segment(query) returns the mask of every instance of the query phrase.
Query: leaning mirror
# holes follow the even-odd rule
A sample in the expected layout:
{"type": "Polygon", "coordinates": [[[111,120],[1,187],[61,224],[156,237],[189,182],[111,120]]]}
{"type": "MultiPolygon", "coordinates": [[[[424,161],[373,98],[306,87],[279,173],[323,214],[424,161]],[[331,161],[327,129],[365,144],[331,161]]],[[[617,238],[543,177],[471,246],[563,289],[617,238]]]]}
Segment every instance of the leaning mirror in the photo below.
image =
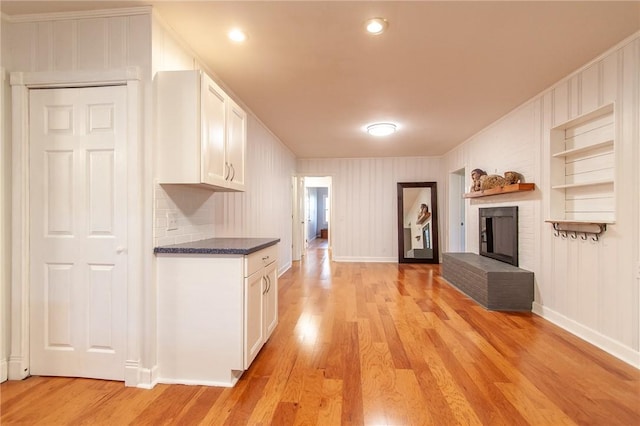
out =
{"type": "Polygon", "coordinates": [[[398,198],[398,241],[399,263],[439,263],[438,240],[437,201],[436,182],[408,182],[397,184],[398,198]]]}

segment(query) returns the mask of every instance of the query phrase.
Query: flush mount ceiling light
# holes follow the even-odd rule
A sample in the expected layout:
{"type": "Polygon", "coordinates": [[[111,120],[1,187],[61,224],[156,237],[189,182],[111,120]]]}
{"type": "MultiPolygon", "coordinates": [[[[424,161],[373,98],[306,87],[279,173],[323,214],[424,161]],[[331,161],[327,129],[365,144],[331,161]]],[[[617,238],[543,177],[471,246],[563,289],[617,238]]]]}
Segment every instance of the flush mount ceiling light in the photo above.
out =
{"type": "Polygon", "coordinates": [[[239,29],[236,28],[229,31],[228,35],[229,39],[235,42],[239,43],[244,42],[247,38],[247,37],[246,33],[239,29]]]}
{"type": "Polygon", "coordinates": [[[384,32],[388,26],[388,21],[383,18],[372,18],[367,20],[365,24],[366,30],[371,34],[376,35],[380,34],[384,32]]]}
{"type": "Polygon", "coordinates": [[[366,130],[370,135],[377,136],[387,136],[396,132],[397,128],[397,124],[391,123],[386,122],[384,123],[374,123],[366,126],[366,130]]]}

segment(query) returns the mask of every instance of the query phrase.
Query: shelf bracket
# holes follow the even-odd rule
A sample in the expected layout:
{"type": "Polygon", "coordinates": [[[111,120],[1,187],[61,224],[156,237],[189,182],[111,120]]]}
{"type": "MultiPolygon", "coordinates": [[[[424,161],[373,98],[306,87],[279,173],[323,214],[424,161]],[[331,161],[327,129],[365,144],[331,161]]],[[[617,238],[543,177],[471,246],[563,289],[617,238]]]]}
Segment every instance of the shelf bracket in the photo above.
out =
{"type": "Polygon", "coordinates": [[[607,224],[598,222],[582,222],[560,221],[548,220],[547,222],[552,223],[554,231],[554,236],[565,239],[569,237],[575,241],[579,235],[581,239],[585,241],[591,236],[591,240],[596,242],[599,241],[599,237],[607,228],[607,224]]]}

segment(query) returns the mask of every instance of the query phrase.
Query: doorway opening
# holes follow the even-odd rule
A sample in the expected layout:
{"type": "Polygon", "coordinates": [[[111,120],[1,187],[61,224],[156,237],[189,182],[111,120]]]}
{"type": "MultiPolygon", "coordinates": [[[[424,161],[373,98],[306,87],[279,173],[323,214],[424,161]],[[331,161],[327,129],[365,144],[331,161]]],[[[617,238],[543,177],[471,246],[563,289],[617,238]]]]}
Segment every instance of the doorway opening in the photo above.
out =
{"type": "Polygon", "coordinates": [[[305,256],[307,251],[310,247],[316,250],[320,249],[327,250],[331,247],[331,217],[332,181],[330,176],[305,176],[294,178],[294,199],[293,232],[293,260],[300,260],[305,256]]]}
{"type": "Polygon", "coordinates": [[[463,168],[458,170],[451,172],[449,176],[449,216],[448,220],[449,224],[448,228],[449,232],[448,245],[448,251],[453,252],[465,252],[466,248],[465,236],[466,232],[465,226],[466,220],[466,207],[465,200],[463,196],[465,192],[465,183],[466,169],[463,168]]]}

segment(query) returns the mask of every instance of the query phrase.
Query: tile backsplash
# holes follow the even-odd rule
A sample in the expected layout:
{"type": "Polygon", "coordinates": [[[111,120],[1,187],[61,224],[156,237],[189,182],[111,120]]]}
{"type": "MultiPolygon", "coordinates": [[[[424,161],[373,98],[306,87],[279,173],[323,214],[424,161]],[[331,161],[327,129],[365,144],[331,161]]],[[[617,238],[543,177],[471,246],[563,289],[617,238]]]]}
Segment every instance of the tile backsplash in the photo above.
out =
{"type": "Polygon", "coordinates": [[[184,185],[162,185],[156,184],[154,194],[154,246],[160,246],[195,241],[214,237],[214,192],[206,189],[184,185]],[[176,229],[168,230],[169,224],[168,215],[175,219],[176,229]]]}

